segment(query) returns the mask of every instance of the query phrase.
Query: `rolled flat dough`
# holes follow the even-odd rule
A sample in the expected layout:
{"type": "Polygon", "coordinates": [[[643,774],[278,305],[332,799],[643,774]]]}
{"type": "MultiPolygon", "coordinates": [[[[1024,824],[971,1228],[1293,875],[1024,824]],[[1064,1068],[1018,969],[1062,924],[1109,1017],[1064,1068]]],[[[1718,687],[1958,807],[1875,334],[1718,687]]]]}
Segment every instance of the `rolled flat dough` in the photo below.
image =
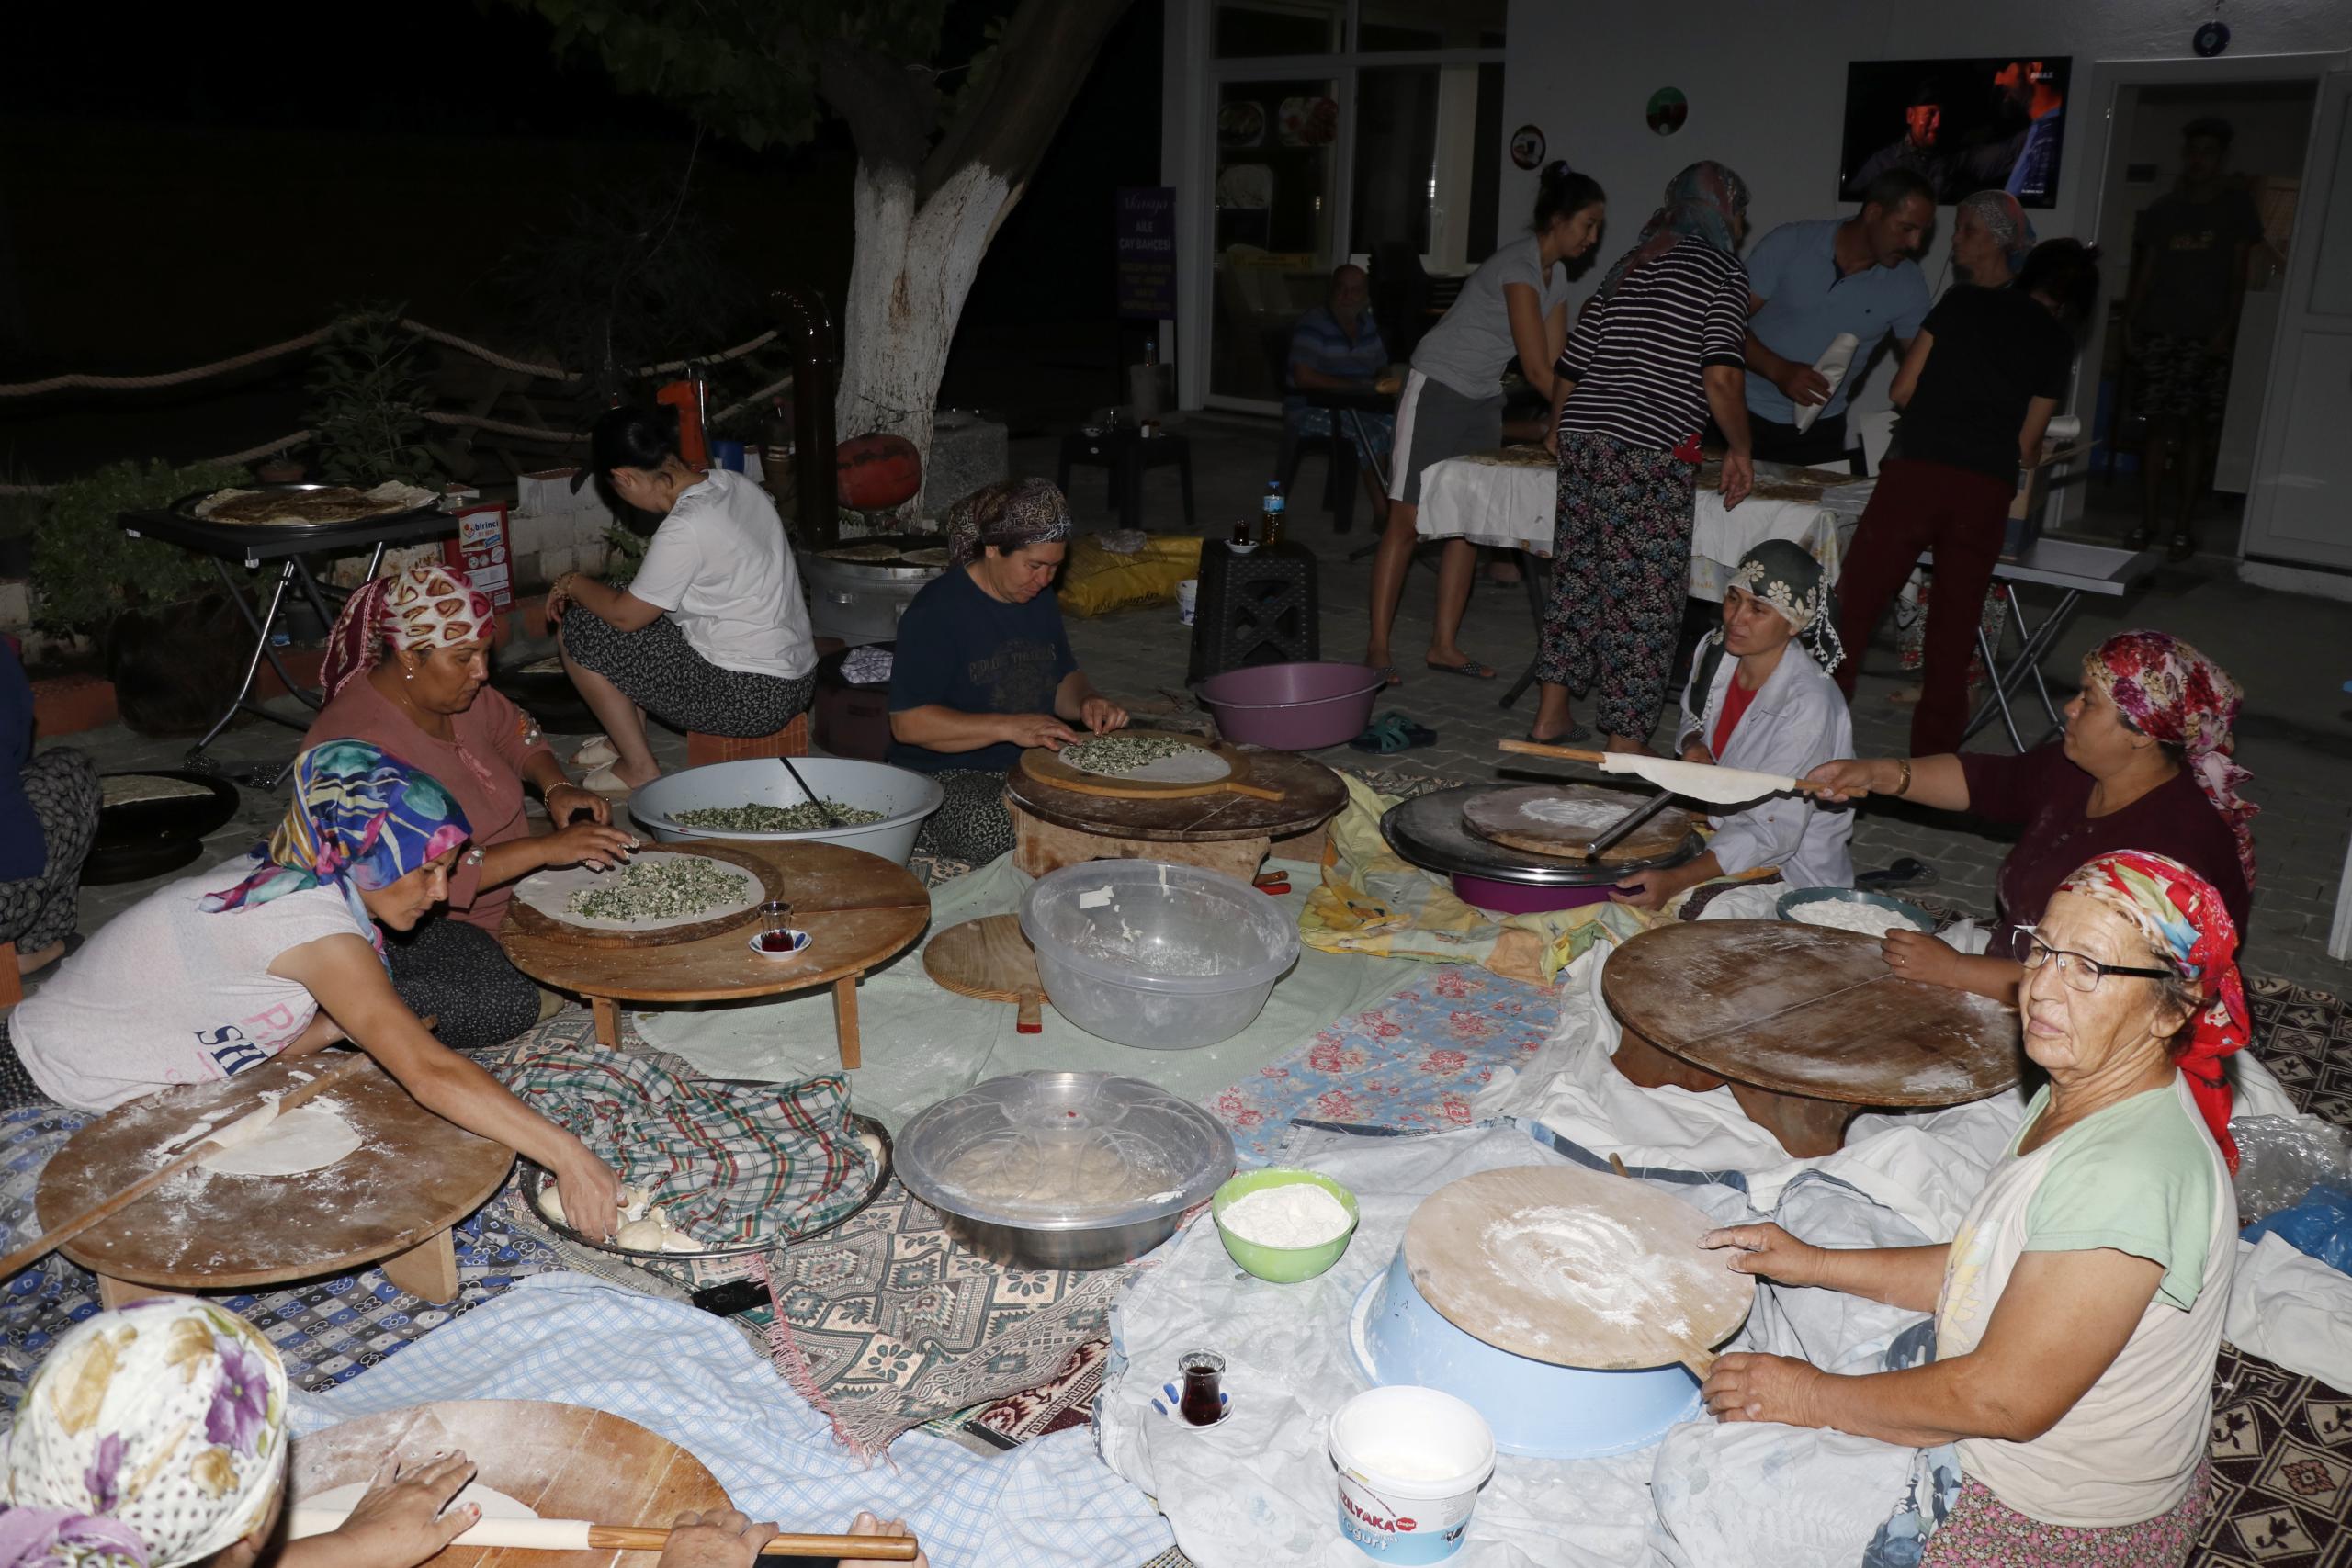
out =
{"type": "Polygon", "coordinates": [[[284,1177],[320,1170],[336,1163],[360,1147],[361,1136],[329,1105],[302,1105],[277,1118],[258,1139],[207,1156],[198,1163],[204,1168],[223,1176],[284,1177]]]}
{"type": "Polygon", "coordinates": [[[698,859],[739,879],[740,891],[736,898],[690,916],[659,919],[614,919],[579,915],[569,910],[569,901],[573,893],[597,886],[602,874],[582,866],[534,873],[514,885],[514,897],[553,921],[582,929],[605,931],[649,931],[729,918],[757,907],[766,897],[759,879],[745,868],[710,857],[695,857],[648,850],[632,856],[632,864],[652,864],[667,860],[698,859]]]}
{"type": "Polygon", "coordinates": [[[1671,793],[1711,804],[1728,806],[1743,805],[1774,794],[1794,791],[1798,781],[1791,777],[1630,753],[1607,753],[1599,765],[1604,773],[1635,774],[1671,793]]]}
{"type": "MultiPolygon", "coordinates": [[[[471,1482],[451,1501],[450,1507],[472,1502],[481,1507],[482,1519],[452,1543],[460,1546],[503,1546],[546,1550],[587,1550],[590,1520],[542,1519],[530,1506],[498,1490],[471,1482]]],[[[346,1484],[300,1500],[292,1510],[288,1524],[289,1540],[327,1533],[340,1528],[370,1487],[368,1482],[346,1484]]]]}

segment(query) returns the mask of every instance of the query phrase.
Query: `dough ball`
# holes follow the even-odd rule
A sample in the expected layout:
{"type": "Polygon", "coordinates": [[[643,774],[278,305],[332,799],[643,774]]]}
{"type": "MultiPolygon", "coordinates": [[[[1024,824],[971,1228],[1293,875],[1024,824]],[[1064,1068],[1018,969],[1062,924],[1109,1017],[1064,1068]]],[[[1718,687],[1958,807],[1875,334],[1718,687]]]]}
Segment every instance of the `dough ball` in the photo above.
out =
{"type": "Polygon", "coordinates": [[[663,1250],[668,1237],[673,1234],[661,1217],[657,1215],[629,1222],[620,1228],[614,1239],[618,1247],[631,1250],[654,1252],[663,1250]]]}
{"type": "Polygon", "coordinates": [[[876,1134],[860,1129],[856,1134],[858,1142],[878,1165],[882,1159],[884,1147],[882,1141],[876,1134]]]}
{"type": "Polygon", "coordinates": [[[703,1245],[691,1235],[680,1231],[665,1228],[662,1247],[666,1252],[676,1253],[699,1252],[705,1250],[703,1245]]]}
{"type": "Polygon", "coordinates": [[[628,1185],[621,1190],[622,1215],[624,1220],[632,1222],[645,1219],[653,1201],[653,1195],[650,1189],[628,1185]]]}
{"type": "Polygon", "coordinates": [[[559,1188],[551,1180],[541,1187],[537,1200],[537,1207],[543,1217],[558,1224],[564,1224],[568,1223],[559,1188]]]}

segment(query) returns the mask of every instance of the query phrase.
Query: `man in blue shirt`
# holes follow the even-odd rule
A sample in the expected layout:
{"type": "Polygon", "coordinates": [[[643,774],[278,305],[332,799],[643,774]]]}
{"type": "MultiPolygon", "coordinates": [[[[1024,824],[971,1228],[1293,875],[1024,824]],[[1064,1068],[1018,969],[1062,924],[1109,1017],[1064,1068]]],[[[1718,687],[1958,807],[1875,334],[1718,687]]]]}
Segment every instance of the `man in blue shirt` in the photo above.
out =
{"type": "Polygon", "coordinates": [[[1892,336],[1899,355],[1907,351],[1929,308],[1929,290],[1913,257],[1922,249],[1935,220],[1936,194],[1930,183],[1915,170],[1896,167],[1880,175],[1865,190],[1861,208],[1852,218],[1785,223],[1763,237],[1747,259],[1752,296],[1747,348],[1746,394],[1756,459],[1801,464],[1841,464],[1847,457],[1846,415],[1849,396],[1881,343],[1892,336]],[[1851,333],[1859,341],[1848,374],[1835,389],[1814,366],[1839,333],[1851,333]],[[1798,409],[1811,405],[1821,410],[1806,430],[1796,429],[1798,409]]]}

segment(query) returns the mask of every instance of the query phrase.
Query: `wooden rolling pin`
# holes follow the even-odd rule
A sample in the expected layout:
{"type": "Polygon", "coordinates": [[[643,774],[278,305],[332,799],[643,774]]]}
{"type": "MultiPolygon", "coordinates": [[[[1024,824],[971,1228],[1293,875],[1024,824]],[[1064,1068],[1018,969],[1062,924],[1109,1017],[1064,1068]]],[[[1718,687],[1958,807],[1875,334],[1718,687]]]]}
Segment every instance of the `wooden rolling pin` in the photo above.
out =
{"type": "MultiPolygon", "coordinates": [[[[451,1546],[567,1551],[600,1550],[658,1552],[666,1548],[672,1531],[668,1529],[609,1525],[573,1519],[485,1517],[452,1540],[451,1546]]],[[[900,1562],[912,1562],[921,1549],[914,1536],[860,1536],[789,1533],[779,1535],[761,1549],[761,1555],[900,1562]]],[[[289,1512],[288,1540],[327,1534],[341,1528],[351,1515],[344,1509],[296,1506],[289,1512]]]]}
{"type": "Polygon", "coordinates": [[[208,1156],[253,1142],[262,1136],[279,1115],[315,1097],[369,1065],[371,1057],[355,1051],[348,1059],[332,1066],[313,1078],[213,1133],[187,1150],[113,1196],[80,1213],[0,1259],[0,1280],[11,1278],[65,1242],[124,1210],[175,1175],[208,1156]]]}

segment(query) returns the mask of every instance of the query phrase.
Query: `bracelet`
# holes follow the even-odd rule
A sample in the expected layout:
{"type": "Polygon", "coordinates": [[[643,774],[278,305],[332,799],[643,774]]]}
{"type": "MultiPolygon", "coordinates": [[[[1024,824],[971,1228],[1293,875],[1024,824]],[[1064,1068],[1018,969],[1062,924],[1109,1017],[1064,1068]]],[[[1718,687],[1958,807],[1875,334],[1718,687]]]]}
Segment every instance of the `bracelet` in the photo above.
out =
{"type": "Polygon", "coordinates": [[[1901,770],[1900,783],[1894,794],[1898,797],[1906,797],[1913,780],[1912,761],[1909,758],[1898,759],[1898,764],[1901,770]]]}

